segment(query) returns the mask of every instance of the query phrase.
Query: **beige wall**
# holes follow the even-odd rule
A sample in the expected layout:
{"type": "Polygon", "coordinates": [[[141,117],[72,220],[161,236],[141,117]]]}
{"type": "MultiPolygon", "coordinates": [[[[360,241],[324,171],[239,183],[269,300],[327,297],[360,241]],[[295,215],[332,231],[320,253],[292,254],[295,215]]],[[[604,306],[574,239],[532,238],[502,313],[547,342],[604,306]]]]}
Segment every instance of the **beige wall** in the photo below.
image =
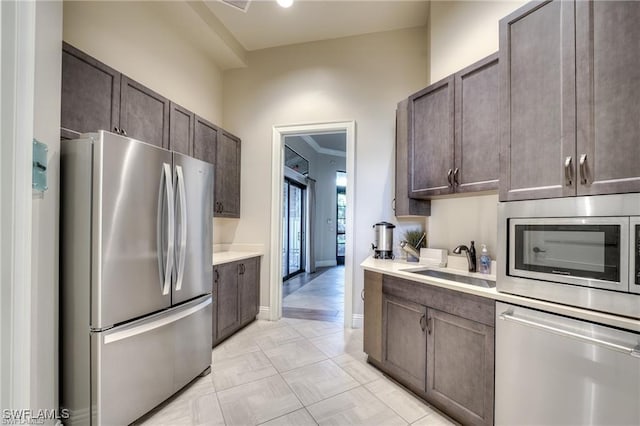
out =
{"type": "MultiPolygon", "coordinates": [[[[227,128],[242,138],[242,218],[226,237],[237,243],[264,243],[267,250],[262,270],[261,306],[269,304],[269,259],[271,190],[270,186],[272,125],[281,125],[356,120],[356,169],[352,181],[355,189],[354,270],[353,282],[354,294],[359,294],[363,284],[363,275],[357,265],[369,255],[373,236],[372,225],[378,221],[392,219],[391,201],[394,195],[394,152],[395,106],[398,101],[427,85],[427,62],[426,29],[420,28],[283,47],[250,52],[248,69],[226,71],[224,77],[224,121],[227,128]]],[[[354,297],[354,313],[362,313],[360,297],[354,297]]]]}
{"type": "Polygon", "coordinates": [[[213,122],[222,125],[222,73],[210,57],[177,27],[176,17],[188,12],[189,6],[180,2],[130,2],[108,1],[64,1],[64,25],[63,40],[175,102],[213,122]]]}
{"type": "Polygon", "coordinates": [[[32,332],[31,349],[32,357],[31,362],[32,368],[31,387],[33,394],[32,408],[41,409],[58,409],[58,260],[59,234],[58,229],[59,207],[59,177],[60,145],[59,141],[61,65],[60,49],[62,37],[62,4],[58,2],[36,2],[36,17],[34,100],[34,137],[47,145],[48,149],[48,188],[42,196],[34,196],[32,202],[32,295],[31,320],[32,332]]]}
{"type": "MultiPolygon", "coordinates": [[[[431,3],[430,18],[430,81],[435,82],[497,51],[499,47],[498,42],[498,21],[525,3],[526,1],[435,1],[431,3]]],[[[431,216],[428,221],[429,246],[435,248],[445,248],[452,250],[455,246],[475,240],[479,252],[480,244],[487,244],[491,257],[495,259],[497,239],[497,210],[498,196],[494,194],[478,196],[432,200],[431,216]]]]}

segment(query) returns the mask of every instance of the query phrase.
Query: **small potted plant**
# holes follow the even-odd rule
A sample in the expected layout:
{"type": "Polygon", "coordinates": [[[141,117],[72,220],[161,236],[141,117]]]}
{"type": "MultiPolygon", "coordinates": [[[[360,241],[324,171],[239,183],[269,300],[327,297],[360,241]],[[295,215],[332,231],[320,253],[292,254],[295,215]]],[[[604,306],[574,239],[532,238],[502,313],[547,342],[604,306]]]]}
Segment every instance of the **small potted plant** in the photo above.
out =
{"type": "MultiPolygon", "coordinates": [[[[404,240],[413,247],[419,252],[421,248],[426,248],[427,244],[426,237],[426,233],[420,229],[416,228],[405,231],[404,236],[404,240]]],[[[407,261],[412,261],[416,262],[419,260],[407,252],[407,261]]]]}

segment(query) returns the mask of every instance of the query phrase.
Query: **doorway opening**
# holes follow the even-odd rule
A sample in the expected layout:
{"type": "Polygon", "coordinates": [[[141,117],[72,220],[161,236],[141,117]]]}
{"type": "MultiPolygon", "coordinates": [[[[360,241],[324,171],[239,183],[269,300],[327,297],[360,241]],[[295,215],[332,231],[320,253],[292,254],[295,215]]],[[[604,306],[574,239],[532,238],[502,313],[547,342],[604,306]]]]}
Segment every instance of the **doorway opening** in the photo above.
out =
{"type": "Polygon", "coordinates": [[[352,327],[352,246],[349,240],[353,227],[353,214],[346,206],[353,204],[347,200],[352,197],[344,177],[354,166],[348,152],[353,152],[354,134],[354,123],[347,122],[274,128],[274,167],[280,158],[278,201],[278,226],[278,259],[272,258],[272,265],[278,260],[278,280],[275,286],[272,273],[271,308],[275,308],[270,318],[288,317],[343,322],[347,327],[352,327]],[[301,198],[302,209],[295,207],[301,198]],[[298,212],[303,219],[298,220],[298,212]]]}
{"type": "Polygon", "coordinates": [[[342,171],[338,171],[336,174],[336,249],[336,259],[337,265],[344,265],[345,258],[346,238],[345,229],[346,231],[346,210],[347,206],[346,195],[346,184],[347,180],[346,172],[342,171]]]}

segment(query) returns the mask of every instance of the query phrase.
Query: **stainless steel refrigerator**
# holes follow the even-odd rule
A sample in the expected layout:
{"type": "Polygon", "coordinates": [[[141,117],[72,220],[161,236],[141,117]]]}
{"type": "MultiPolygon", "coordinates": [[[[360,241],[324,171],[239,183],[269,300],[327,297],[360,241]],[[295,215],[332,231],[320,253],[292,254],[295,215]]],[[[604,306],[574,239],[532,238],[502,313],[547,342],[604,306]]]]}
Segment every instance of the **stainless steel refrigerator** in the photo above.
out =
{"type": "Polygon", "coordinates": [[[129,424],[152,409],[199,375],[209,373],[211,365],[213,168],[210,164],[142,142],[103,131],[61,143],[61,304],[61,406],[70,410],[70,424],[115,425],[129,424]]]}

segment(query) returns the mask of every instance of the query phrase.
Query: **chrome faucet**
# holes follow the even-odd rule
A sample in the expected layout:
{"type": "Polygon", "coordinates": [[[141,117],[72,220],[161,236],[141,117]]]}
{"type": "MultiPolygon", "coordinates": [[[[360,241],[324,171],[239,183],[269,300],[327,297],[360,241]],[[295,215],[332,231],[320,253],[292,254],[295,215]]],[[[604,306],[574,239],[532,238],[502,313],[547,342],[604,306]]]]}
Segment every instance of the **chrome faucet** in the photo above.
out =
{"type": "Polygon", "coordinates": [[[466,255],[468,263],[468,268],[469,272],[476,272],[476,256],[475,252],[474,241],[471,241],[471,246],[470,248],[465,245],[460,245],[453,249],[453,254],[461,254],[462,251],[464,251],[466,255]]]}

